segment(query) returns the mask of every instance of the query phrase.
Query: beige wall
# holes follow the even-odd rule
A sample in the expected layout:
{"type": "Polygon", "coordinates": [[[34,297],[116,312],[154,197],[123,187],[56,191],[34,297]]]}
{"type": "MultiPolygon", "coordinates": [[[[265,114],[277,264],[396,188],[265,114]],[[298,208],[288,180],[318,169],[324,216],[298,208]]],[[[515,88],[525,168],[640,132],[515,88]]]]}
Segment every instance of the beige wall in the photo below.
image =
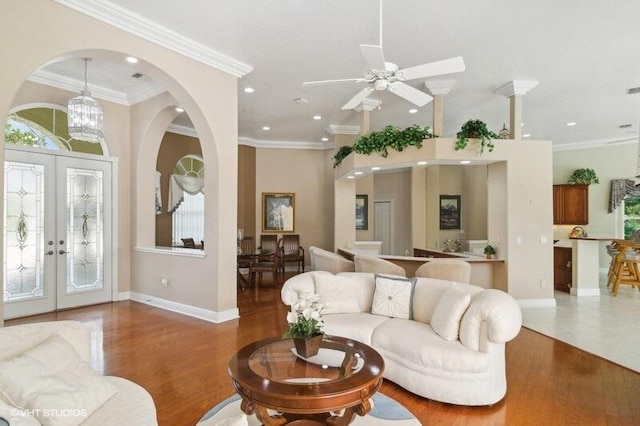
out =
{"type": "MultiPolygon", "coordinates": [[[[180,299],[174,301],[214,312],[232,311],[236,309],[236,256],[235,247],[237,216],[237,78],[81,14],[50,0],[33,0],[26,2],[12,2],[11,7],[3,7],[3,24],[0,28],[0,39],[5,40],[3,56],[11,59],[11,67],[5,67],[0,82],[0,116],[5,116],[19,98],[19,93],[29,75],[44,64],[59,59],[90,57],[107,60],[121,60],[125,54],[140,58],[137,68],[167,89],[172,95],[161,95],[130,108],[105,103],[105,132],[111,155],[119,159],[118,213],[121,241],[116,249],[119,262],[120,291],[129,290],[171,300],[173,294],[180,293],[180,299]],[[212,173],[206,173],[205,236],[210,250],[203,258],[174,263],[169,279],[176,291],[170,292],[162,288],[149,271],[169,264],[167,255],[132,252],[133,245],[153,246],[155,242],[155,217],[153,204],[155,161],[148,161],[150,156],[155,160],[164,132],[176,113],[172,108],[181,105],[188,113],[200,137],[204,162],[212,173]],[[188,284],[181,278],[191,275],[208,278],[198,284],[198,291],[188,292],[188,284]],[[68,28],[72,28],[83,37],[68,37],[68,28]],[[30,25],[24,25],[26,16],[30,25]]],[[[3,133],[0,142],[4,143],[3,133]]]]}
{"type": "Polygon", "coordinates": [[[330,241],[327,223],[334,218],[331,204],[324,201],[327,193],[326,184],[326,156],[324,150],[274,149],[256,148],[256,190],[255,199],[256,207],[255,225],[257,241],[262,233],[262,193],[295,193],[294,232],[300,235],[300,243],[305,250],[306,264],[309,264],[308,250],[309,246],[329,247],[330,241]]]}
{"type": "Polygon", "coordinates": [[[238,149],[238,227],[243,229],[244,235],[251,236],[256,236],[256,219],[257,215],[256,202],[256,149],[250,146],[240,145],[238,149]]]}
{"type": "MultiPolygon", "coordinates": [[[[166,211],[171,207],[168,198],[170,176],[173,174],[176,164],[180,159],[189,154],[202,156],[200,143],[197,138],[191,137],[170,132],[165,132],[157,157],[156,169],[161,173],[161,195],[163,210],[162,214],[155,216],[156,224],[155,245],[171,247],[172,243],[172,216],[166,211]]],[[[205,175],[206,173],[206,163],[205,165],[205,175]]]]}
{"type": "MultiPolygon", "coordinates": [[[[634,179],[638,149],[637,143],[612,145],[604,147],[554,152],[553,159],[553,184],[567,183],[569,177],[576,168],[593,168],[599,178],[600,183],[589,185],[589,224],[584,227],[589,235],[599,235],[623,238],[621,216],[619,212],[609,213],[607,211],[610,188],[610,181],[614,179],[634,179]]],[[[608,267],[610,259],[606,252],[606,242],[601,242],[600,247],[600,268],[604,269],[608,267]]],[[[555,225],[554,230],[554,238],[567,238],[572,226],[555,225]]]]}
{"type": "Polygon", "coordinates": [[[393,209],[393,231],[392,252],[382,254],[403,255],[408,251],[412,255],[411,216],[411,173],[410,169],[405,169],[395,172],[376,173],[374,177],[375,197],[375,201],[392,201],[393,209]]]}

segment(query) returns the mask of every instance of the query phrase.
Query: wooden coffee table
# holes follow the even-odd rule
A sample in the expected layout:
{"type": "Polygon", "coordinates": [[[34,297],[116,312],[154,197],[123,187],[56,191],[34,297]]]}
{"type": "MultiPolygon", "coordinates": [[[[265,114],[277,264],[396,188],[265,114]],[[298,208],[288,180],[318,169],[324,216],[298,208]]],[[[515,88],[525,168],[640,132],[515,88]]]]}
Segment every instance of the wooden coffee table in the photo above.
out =
{"type": "Polygon", "coordinates": [[[371,410],[370,397],[381,387],[384,362],[381,356],[372,348],[362,343],[347,338],[326,336],[323,340],[318,355],[306,359],[297,356],[292,339],[271,338],[252,343],[242,348],[229,362],[228,370],[236,390],[243,399],[241,407],[246,414],[255,414],[264,425],[304,424],[323,424],[346,425],[354,419],[356,414],[363,416],[371,410]]]}

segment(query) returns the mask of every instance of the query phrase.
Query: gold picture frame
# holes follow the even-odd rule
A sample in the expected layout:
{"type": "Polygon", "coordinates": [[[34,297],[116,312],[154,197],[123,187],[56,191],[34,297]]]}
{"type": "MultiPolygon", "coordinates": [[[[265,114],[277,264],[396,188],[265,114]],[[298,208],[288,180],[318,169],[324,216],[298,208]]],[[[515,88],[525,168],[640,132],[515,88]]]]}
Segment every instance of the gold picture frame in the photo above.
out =
{"type": "Polygon", "coordinates": [[[262,192],[262,232],[293,233],[295,230],[295,193],[268,193],[262,192]]]}

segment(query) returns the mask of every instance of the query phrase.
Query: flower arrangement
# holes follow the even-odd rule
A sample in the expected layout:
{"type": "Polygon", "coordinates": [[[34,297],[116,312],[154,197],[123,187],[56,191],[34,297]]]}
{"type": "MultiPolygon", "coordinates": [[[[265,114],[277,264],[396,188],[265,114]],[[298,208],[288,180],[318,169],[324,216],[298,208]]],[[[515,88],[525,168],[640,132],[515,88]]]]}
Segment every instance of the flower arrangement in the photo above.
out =
{"type": "Polygon", "coordinates": [[[319,297],[314,294],[308,294],[291,307],[291,311],[287,315],[287,321],[289,325],[289,329],[284,334],[283,338],[305,339],[309,339],[315,336],[323,335],[322,328],[324,324],[322,320],[322,312],[324,305],[318,303],[319,297]]]}

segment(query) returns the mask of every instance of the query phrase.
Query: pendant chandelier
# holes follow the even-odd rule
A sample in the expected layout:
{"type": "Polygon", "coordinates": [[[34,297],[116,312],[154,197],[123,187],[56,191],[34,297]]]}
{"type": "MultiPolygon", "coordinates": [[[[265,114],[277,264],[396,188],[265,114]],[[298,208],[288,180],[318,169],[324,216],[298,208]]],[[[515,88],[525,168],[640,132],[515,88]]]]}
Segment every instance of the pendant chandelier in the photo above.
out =
{"type": "Polygon", "coordinates": [[[68,132],[71,137],[77,140],[99,143],[103,136],[103,113],[102,108],[99,103],[92,98],[87,86],[87,65],[91,58],[84,58],[85,64],[85,70],[84,89],[79,96],[69,100],[67,109],[68,119],[68,132]]]}

